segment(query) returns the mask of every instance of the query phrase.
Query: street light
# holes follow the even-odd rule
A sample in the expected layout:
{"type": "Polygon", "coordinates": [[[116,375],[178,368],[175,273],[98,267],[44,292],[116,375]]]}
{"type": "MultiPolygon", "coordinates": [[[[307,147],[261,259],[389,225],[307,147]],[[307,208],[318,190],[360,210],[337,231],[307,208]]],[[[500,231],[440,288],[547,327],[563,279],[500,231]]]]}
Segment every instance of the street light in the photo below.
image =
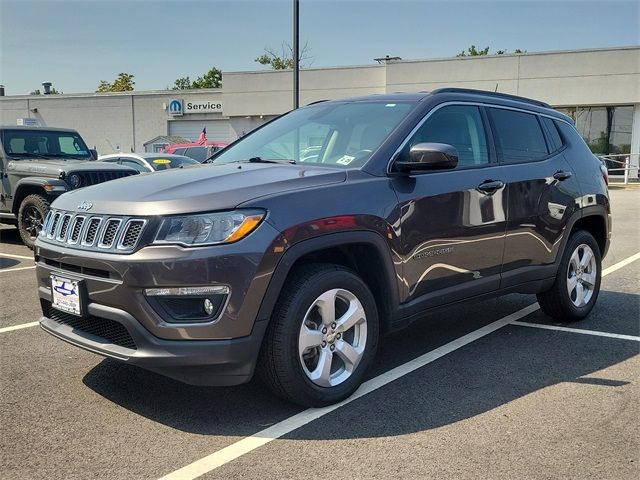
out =
{"type": "Polygon", "coordinates": [[[293,108],[296,109],[299,107],[299,0],[293,0],[293,73],[293,108]]]}

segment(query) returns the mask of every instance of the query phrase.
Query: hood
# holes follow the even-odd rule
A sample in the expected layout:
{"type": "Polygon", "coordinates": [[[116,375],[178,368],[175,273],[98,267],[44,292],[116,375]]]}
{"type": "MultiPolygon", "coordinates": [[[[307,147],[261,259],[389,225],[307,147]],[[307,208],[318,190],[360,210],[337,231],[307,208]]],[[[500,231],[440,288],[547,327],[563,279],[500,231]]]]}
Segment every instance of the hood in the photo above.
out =
{"type": "Polygon", "coordinates": [[[166,215],[232,209],[242,203],[260,197],[298,189],[311,188],[345,181],[347,172],[336,169],[285,164],[264,164],[237,163],[222,165],[202,165],[181,169],[172,169],[150,174],[141,174],[80,189],[64,194],[55,201],[52,207],[74,212],[82,202],[92,203],[92,207],[88,213],[135,216],[166,215]]]}
{"type": "Polygon", "coordinates": [[[7,170],[11,172],[33,175],[43,175],[57,178],[62,172],[107,171],[130,171],[134,169],[120,165],[94,161],[67,159],[43,160],[45,159],[22,159],[20,160],[11,160],[7,166],[7,170]]]}

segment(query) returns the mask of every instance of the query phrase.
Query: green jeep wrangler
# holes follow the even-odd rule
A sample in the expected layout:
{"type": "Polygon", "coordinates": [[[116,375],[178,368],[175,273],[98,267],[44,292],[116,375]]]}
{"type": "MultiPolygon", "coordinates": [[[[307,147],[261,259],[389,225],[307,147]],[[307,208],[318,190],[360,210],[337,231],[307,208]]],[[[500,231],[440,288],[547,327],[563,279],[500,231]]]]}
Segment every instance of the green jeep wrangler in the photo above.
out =
{"type": "Polygon", "coordinates": [[[137,170],[114,164],[93,162],[97,159],[97,152],[89,149],[79,134],[74,130],[43,127],[0,126],[0,223],[17,225],[23,242],[30,248],[32,248],[52,201],[62,193],[82,187],[136,174],[137,170]]]}

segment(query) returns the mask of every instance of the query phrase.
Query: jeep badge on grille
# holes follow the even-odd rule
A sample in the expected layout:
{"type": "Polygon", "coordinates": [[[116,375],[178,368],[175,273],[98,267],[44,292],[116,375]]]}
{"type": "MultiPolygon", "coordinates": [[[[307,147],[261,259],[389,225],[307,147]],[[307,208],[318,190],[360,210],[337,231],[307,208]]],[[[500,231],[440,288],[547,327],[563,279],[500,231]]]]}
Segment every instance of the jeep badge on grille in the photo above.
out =
{"type": "Polygon", "coordinates": [[[93,205],[92,203],[83,201],[83,202],[78,205],[77,208],[78,210],[82,210],[87,211],[93,207],[93,205]]]}

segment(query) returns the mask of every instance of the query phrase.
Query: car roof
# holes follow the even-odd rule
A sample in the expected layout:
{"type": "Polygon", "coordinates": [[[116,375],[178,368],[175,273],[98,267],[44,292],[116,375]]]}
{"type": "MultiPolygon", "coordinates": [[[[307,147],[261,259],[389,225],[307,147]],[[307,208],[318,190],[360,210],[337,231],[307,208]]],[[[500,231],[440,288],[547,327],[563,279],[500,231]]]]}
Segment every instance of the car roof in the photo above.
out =
{"type": "Polygon", "coordinates": [[[0,125],[0,130],[20,130],[43,131],[49,131],[68,132],[79,133],[74,129],[65,128],[49,127],[22,126],[0,125]]]}
{"type": "MultiPolygon", "coordinates": [[[[100,156],[100,160],[108,159],[112,158],[131,157],[140,159],[144,160],[150,158],[185,158],[184,155],[172,154],[165,153],[159,152],[154,153],[148,152],[138,153],[120,152],[122,153],[117,153],[102,155],[100,156]]],[[[186,157],[187,158],[191,157],[186,157]]]]}
{"type": "Polygon", "coordinates": [[[361,96],[337,100],[322,100],[308,104],[313,105],[321,103],[340,103],[373,101],[386,102],[401,101],[420,102],[432,98],[441,97],[454,101],[473,101],[486,103],[527,109],[533,112],[544,113],[573,123],[571,118],[559,112],[545,102],[525,97],[505,93],[463,88],[446,87],[431,91],[413,92],[402,92],[361,96]]]}

